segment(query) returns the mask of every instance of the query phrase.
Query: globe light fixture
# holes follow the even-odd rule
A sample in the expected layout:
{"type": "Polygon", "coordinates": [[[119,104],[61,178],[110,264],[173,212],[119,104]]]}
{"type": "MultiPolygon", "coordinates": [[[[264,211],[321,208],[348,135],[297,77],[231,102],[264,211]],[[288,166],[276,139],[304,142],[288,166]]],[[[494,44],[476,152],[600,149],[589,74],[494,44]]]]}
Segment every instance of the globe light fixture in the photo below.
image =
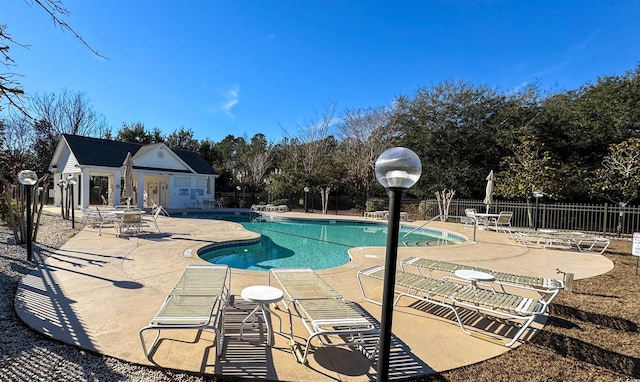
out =
{"type": "Polygon", "coordinates": [[[400,214],[402,192],[411,187],[419,180],[422,172],[422,167],[420,159],[412,150],[402,147],[396,147],[383,152],[378,158],[375,165],[375,172],[377,180],[388,190],[389,198],[388,230],[386,248],[383,290],[381,322],[377,371],[377,381],[389,381],[388,371],[389,367],[394,293],[400,214]]]}
{"type": "Polygon", "coordinates": [[[32,262],[32,238],[33,226],[31,212],[31,192],[32,188],[37,182],[38,178],[36,173],[32,170],[23,170],[18,173],[18,179],[19,183],[25,186],[27,203],[26,206],[26,227],[27,231],[26,235],[27,255],[27,260],[32,262]]]}

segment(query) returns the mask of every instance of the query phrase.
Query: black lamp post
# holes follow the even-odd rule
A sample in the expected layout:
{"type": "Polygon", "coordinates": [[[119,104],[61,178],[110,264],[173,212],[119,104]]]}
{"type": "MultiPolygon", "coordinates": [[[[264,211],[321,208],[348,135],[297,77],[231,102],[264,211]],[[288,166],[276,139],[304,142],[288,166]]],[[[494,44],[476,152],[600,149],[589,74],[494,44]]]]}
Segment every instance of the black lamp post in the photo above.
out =
{"type": "Polygon", "coordinates": [[[64,220],[65,218],[64,199],[64,187],[65,187],[67,183],[66,180],[62,179],[57,182],[57,183],[60,188],[60,195],[61,215],[64,220]]]}
{"type": "Polygon", "coordinates": [[[307,213],[307,200],[309,189],[308,187],[304,187],[305,196],[304,203],[304,212],[307,213]]]}
{"type": "Polygon", "coordinates": [[[75,208],[74,201],[74,185],[77,184],[77,178],[70,174],[67,178],[67,182],[70,188],[71,198],[71,209],[72,225],[72,229],[75,229],[75,219],[74,212],[75,208]]]}
{"type": "Polygon", "coordinates": [[[534,196],[536,200],[535,213],[535,218],[534,229],[537,230],[539,225],[538,223],[539,215],[539,209],[538,211],[539,203],[539,199],[543,197],[544,196],[544,192],[540,190],[537,190],[533,191],[533,196],[534,196]]]}
{"type": "Polygon", "coordinates": [[[38,180],[37,175],[34,171],[30,170],[24,170],[19,172],[18,177],[18,182],[25,186],[27,203],[26,206],[26,225],[27,233],[26,231],[27,251],[27,260],[32,262],[32,231],[33,233],[31,210],[31,190],[38,180]]]}
{"type": "Polygon", "coordinates": [[[240,185],[236,186],[236,197],[235,195],[236,201],[236,208],[238,208],[240,207],[239,198],[239,192],[241,189],[240,185]]]}
{"type": "Polygon", "coordinates": [[[411,150],[403,147],[396,147],[383,152],[378,158],[375,165],[375,174],[380,184],[388,190],[389,198],[388,232],[387,236],[384,277],[379,352],[377,370],[377,381],[389,381],[388,371],[390,360],[390,349],[396,269],[401,200],[403,190],[410,188],[417,182],[421,175],[422,169],[421,162],[418,156],[411,150]]]}

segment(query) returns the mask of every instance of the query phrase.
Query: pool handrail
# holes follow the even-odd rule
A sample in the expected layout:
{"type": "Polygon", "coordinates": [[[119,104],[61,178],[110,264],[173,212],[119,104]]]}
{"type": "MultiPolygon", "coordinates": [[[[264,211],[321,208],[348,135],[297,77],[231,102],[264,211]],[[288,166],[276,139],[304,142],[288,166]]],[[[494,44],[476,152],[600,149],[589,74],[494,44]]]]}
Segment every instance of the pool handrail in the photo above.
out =
{"type": "Polygon", "coordinates": [[[419,226],[414,228],[414,229],[407,233],[403,236],[402,241],[405,247],[408,247],[408,245],[405,239],[406,239],[406,237],[422,228],[431,222],[441,217],[443,215],[436,215],[426,222],[419,226]]]}

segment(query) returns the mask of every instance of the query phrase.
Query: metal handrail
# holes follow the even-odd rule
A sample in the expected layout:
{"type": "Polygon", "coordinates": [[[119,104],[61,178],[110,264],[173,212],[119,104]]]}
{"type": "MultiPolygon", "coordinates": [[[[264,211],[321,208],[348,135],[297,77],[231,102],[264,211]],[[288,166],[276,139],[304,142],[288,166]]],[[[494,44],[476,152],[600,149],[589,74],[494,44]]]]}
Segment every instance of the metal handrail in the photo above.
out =
{"type": "Polygon", "coordinates": [[[443,215],[437,215],[433,217],[432,218],[421,225],[415,228],[409,232],[404,235],[403,236],[402,241],[406,248],[408,245],[405,239],[406,239],[406,237],[420,229],[431,222],[435,220],[440,218],[443,215]]]}

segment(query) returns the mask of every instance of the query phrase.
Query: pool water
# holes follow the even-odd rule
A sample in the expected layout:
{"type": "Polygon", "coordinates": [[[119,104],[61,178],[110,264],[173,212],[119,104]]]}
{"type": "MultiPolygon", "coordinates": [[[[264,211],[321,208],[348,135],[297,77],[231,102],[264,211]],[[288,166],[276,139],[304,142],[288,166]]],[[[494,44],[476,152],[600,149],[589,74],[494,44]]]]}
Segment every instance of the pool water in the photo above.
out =
{"type": "MultiPolygon", "coordinates": [[[[199,251],[200,257],[212,263],[228,265],[233,268],[267,271],[275,267],[309,267],[316,270],[336,267],[348,263],[350,259],[348,253],[349,248],[364,246],[385,246],[387,238],[387,224],[379,223],[333,220],[281,219],[273,220],[265,220],[255,219],[256,215],[244,214],[189,214],[188,217],[234,221],[240,223],[246,229],[260,234],[261,238],[254,242],[208,247],[199,251]]],[[[409,235],[404,241],[421,245],[442,244],[442,238],[419,231],[409,235]]],[[[399,237],[402,242],[405,233],[415,227],[402,228],[399,237]]]]}

